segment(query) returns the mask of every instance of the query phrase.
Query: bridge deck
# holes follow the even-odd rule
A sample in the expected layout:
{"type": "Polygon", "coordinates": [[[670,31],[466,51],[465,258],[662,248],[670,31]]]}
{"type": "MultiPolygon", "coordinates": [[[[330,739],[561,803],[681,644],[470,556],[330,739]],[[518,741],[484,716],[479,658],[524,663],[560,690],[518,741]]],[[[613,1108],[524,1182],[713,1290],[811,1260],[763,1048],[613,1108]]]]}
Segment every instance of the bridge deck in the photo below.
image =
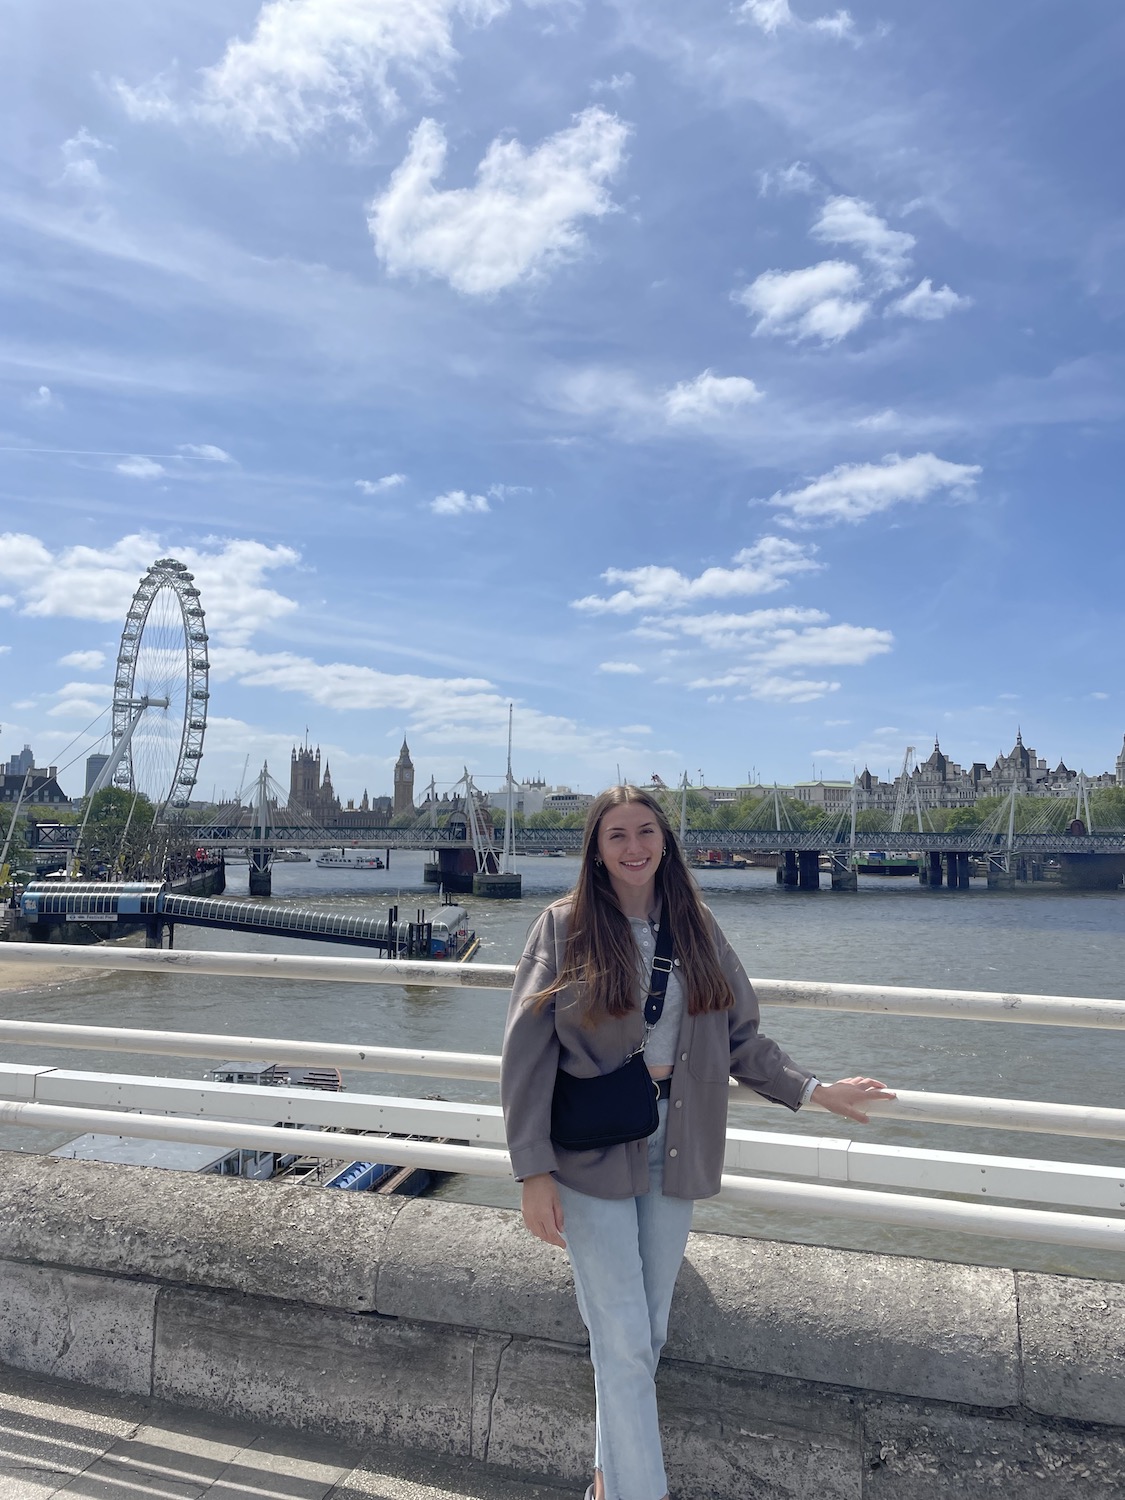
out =
{"type": "Polygon", "coordinates": [[[215,1500],[252,1496],[260,1500],[361,1500],[364,1496],[403,1500],[573,1500],[574,1491],[505,1478],[467,1459],[445,1460],[415,1451],[381,1450],[358,1453],[328,1439],[265,1426],[235,1423],[147,1398],[111,1394],[77,1384],[28,1375],[0,1369],[0,1416],[5,1432],[0,1458],[0,1494],[13,1500],[42,1500],[70,1496],[75,1500],[135,1500],[144,1495],[172,1495],[215,1500]]]}

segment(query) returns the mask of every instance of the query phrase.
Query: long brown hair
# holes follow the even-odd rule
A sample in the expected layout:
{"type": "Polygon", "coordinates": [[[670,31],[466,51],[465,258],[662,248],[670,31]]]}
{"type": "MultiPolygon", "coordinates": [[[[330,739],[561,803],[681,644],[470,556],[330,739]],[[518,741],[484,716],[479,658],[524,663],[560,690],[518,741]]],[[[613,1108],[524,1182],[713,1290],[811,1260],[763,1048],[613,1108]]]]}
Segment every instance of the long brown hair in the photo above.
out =
{"type": "Polygon", "coordinates": [[[607,788],[590,805],[585,823],[579,878],[569,895],[570,921],[563,965],[555,981],[534,998],[539,1006],[573,983],[579,990],[582,1025],[591,1026],[608,1017],[622,1017],[637,1008],[637,949],[628,918],[623,913],[607,872],[598,855],[598,836],[602,820],[612,808],[636,803],[648,808],[663,835],[665,850],[654,879],[662,904],[661,920],[671,923],[689,1013],[693,1015],[730,1008],[735,1003],[732,988],[721,969],[710,920],[667,817],[653,797],[644,790],[627,784],[607,788]]]}

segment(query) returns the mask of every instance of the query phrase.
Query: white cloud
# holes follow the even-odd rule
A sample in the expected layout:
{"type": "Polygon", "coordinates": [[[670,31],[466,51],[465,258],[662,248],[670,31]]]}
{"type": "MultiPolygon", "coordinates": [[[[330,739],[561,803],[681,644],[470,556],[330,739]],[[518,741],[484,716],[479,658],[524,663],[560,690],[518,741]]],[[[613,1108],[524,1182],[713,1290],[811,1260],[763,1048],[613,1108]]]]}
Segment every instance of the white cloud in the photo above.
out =
{"type": "Polygon", "coordinates": [[[10,652],[12,648],[8,645],[4,644],[0,646],[0,654],[5,654],[10,652]]]}
{"type": "Polygon", "coordinates": [[[41,411],[50,408],[59,408],[62,404],[47,385],[40,385],[37,390],[24,398],[23,404],[27,409],[41,411]]]}
{"type": "Polygon", "coordinates": [[[770,647],[759,658],[765,665],[779,668],[829,666],[862,665],[874,657],[889,652],[893,646],[894,637],[890,631],[841,623],[834,625],[814,626],[799,630],[782,630],[777,632],[770,647]]]}
{"type": "Polygon", "coordinates": [[[399,100],[390,75],[396,73],[425,89],[434,77],[448,72],[457,57],[452,38],[454,21],[485,25],[508,10],[508,0],[269,0],[260,8],[250,40],[232,38],[219,62],[203,70],[196,94],[183,105],[174,98],[168,80],[160,77],[136,89],[117,81],[117,93],[132,118],[179,120],[192,117],[221,127],[245,141],[267,140],[292,150],[339,123],[363,139],[368,135],[364,106],[371,95],[386,115],[398,113],[399,100]]]}
{"type": "Polygon", "coordinates": [[[374,482],[364,479],[355,481],[356,487],[364,494],[370,496],[386,493],[402,485],[406,480],[406,475],[399,473],[394,473],[383,476],[374,482]]]}
{"type": "Polygon", "coordinates": [[[161,464],[147,457],[134,455],[120,461],[114,467],[115,472],[125,476],[143,479],[157,478],[165,475],[166,471],[161,464]]]}
{"type": "Polygon", "coordinates": [[[830,617],[817,608],[793,606],[736,613],[711,612],[693,615],[647,616],[633,633],[644,638],[674,639],[681,637],[694,641],[710,650],[744,652],[763,650],[779,631],[790,630],[797,625],[808,625],[825,621],[830,617]]]}
{"type": "Polygon", "coordinates": [[[457,515],[477,513],[488,513],[490,508],[487,498],[479,494],[469,494],[461,489],[445,493],[435,498],[430,504],[429,509],[436,515],[457,515]]]}
{"type": "MultiPolygon", "coordinates": [[[[153,534],[132,534],[105,548],[71,547],[52,552],[40,539],[26,534],[0,534],[0,580],[16,590],[23,615],[121,623],[141,576],[156,557],[169,555],[169,544],[153,534]]],[[[268,546],[251,539],[216,541],[192,548],[171,544],[172,551],[195,575],[211,636],[241,644],[258,629],[297,610],[297,602],[268,587],[263,580],[270,571],[298,563],[300,555],[285,545],[268,546]]]]}
{"type": "Polygon", "coordinates": [[[836,342],[862,324],[871,306],[859,296],[862,278],[857,267],[847,262],[832,260],[790,272],[771,270],[762,273],[753,283],[734,294],[734,300],[758,316],[754,335],[779,334],[795,339],[816,338],[825,343],[836,342]]]}
{"type": "Polygon", "coordinates": [[[855,426],[862,429],[874,431],[885,430],[898,425],[900,419],[897,412],[891,408],[887,408],[859,419],[855,422],[855,426]]]}
{"type": "Polygon", "coordinates": [[[597,671],[602,673],[624,675],[639,675],[643,673],[643,668],[638,664],[628,661],[607,661],[599,664],[597,671]]]}
{"type": "Polygon", "coordinates": [[[848,11],[841,9],[834,14],[817,18],[809,22],[803,22],[793,14],[788,0],[744,0],[738,14],[757,24],[762,31],[771,36],[788,27],[817,31],[840,38],[851,35],[854,30],[854,23],[848,11]]]}
{"type": "Polygon", "coordinates": [[[935,290],[930,277],[922,279],[914,289],[888,305],[884,315],[901,315],[929,321],[940,320],[953,311],[967,308],[973,303],[971,298],[957,294],[947,285],[935,290]]]}
{"type": "MultiPolygon", "coordinates": [[[[511,694],[502,693],[488,679],[426,677],[409,674],[388,674],[369,667],[343,662],[322,662],[288,652],[260,653],[247,648],[217,646],[212,654],[212,678],[216,681],[233,681],[246,688],[261,687],[296,693],[331,709],[364,712],[387,710],[413,734],[432,735],[436,744],[456,740],[500,747],[506,741],[511,694]]],[[[622,731],[589,729],[561,716],[544,714],[516,702],[521,753],[544,751],[579,756],[623,750],[622,731]]]]}
{"type": "Polygon", "coordinates": [[[771,496],[769,505],[789,510],[796,523],[847,521],[856,522],[904,502],[918,503],[943,490],[959,498],[970,494],[981,471],[980,465],[956,464],[926,452],[904,458],[897,454],[887,455],[881,463],[842,464],[800,489],[771,496]]]}
{"type": "Polygon", "coordinates": [[[105,186],[105,181],[93,152],[101,150],[113,150],[111,146],[92,135],[87,129],[81,128],[75,135],[64,142],[60,149],[63,160],[63,168],[58,180],[59,184],[76,189],[85,194],[99,194],[105,186]]]}
{"type": "Polygon", "coordinates": [[[762,393],[752,380],[739,376],[716,376],[708,368],[693,380],[679,383],[664,394],[664,406],[669,420],[676,422],[706,421],[728,416],[739,411],[761,399],[762,393]]]}
{"type": "Polygon", "coordinates": [[[607,214],[615,207],[605,188],[621,167],[629,126],[596,105],[576,116],[574,123],[527,152],[517,140],[493,140],[478,168],[473,188],[442,189],[435,186],[445,167],[446,141],[441,127],[432,119],[423,119],[412,135],[407,156],[393,174],[386,191],[372,202],[368,221],[377,254],[391,275],[424,274],[443,279],[465,295],[487,296],[534,277],[585,249],[585,240],[577,221],[607,214]]]}
{"type": "Polygon", "coordinates": [[[83,670],[97,670],[105,664],[105,653],[100,650],[79,650],[67,654],[59,658],[59,665],[70,666],[83,670]]]}
{"type": "Polygon", "coordinates": [[[710,567],[693,579],[673,568],[650,565],[629,569],[610,568],[601,575],[606,582],[625,586],[608,597],[592,595],[573,601],[571,606],[581,611],[596,614],[625,614],[640,610],[675,608],[703,599],[769,593],[785,587],[793,575],[818,570],[822,565],[813,560],[810,550],[785,538],[768,536],[735,555],[733,568],[710,567]]]}
{"type": "Polygon", "coordinates": [[[847,245],[856,250],[874,267],[884,285],[893,286],[902,282],[909,268],[916,237],[906,232],[891,229],[866,201],[847,196],[836,196],[827,200],[811,232],[815,237],[826,243],[847,245]]]}
{"type": "Polygon", "coordinates": [[[205,461],[226,464],[232,464],[234,460],[231,455],[221,448],[211,444],[182,444],[178,446],[178,451],[188,457],[194,457],[205,461]]]}
{"type": "Polygon", "coordinates": [[[760,176],[759,196],[764,196],[772,190],[780,194],[800,193],[805,194],[815,192],[817,185],[817,180],[813,172],[802,162],[796,161],[788,166],[773,172],[763,171],[760,176]]]}

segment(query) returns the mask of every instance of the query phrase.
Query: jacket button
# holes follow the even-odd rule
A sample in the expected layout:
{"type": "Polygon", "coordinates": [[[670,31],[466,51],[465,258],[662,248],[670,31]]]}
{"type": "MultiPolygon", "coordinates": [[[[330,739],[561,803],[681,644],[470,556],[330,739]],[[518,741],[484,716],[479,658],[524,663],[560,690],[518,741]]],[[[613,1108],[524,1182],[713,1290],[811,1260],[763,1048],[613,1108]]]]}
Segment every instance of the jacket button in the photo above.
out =
{"type": "Polygon", "coordinates": [[[671,1148],[668,1153],[670,1157],[675,1158],[678,1153],[676,1148],[671,1148]]]}
{"type": "Polygon", "coordinates": [[[688,1055],[686,1051],[681,1054],[681,1061],[687,1061],[688,1055]]]}
{"type": "Polygon", "coordinates": [[[682,1108],[683,1101],[678,1099],[679,1100],[674,1101],[674,1108],[678,1109],[682,1108]]]}

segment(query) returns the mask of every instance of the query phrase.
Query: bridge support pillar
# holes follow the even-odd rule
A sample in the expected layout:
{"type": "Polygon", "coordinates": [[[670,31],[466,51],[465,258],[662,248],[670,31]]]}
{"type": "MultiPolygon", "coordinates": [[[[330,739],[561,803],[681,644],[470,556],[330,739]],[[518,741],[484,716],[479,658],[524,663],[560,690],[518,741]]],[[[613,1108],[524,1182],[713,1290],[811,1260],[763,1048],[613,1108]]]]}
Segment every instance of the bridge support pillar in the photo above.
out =
{"type": "Polygon", "coordinates": [[[992,890],[1013,890],[1015,886],[1015,873],[1006,868],[1003,859],[990,857],[988,866],[987,881],[987,889],[992,890]]]}
{"type": "Polygon", "coordinates": [[[162,936],[162,924],[159,918],[151,918],[146,921],[145,936],[145,949],[161,949],[163,945],[162,936]]]}
{"type": "Polygon", "coordinates": [[[796,851],[787,850],[780,853],[778,857],[777,872],[777,883],[787,888],[796,888],[798,884],[798,864],[796,851]]]}
{"type": "Polygon", "coordinates": [[[833,857],[831,875],[831,890],[836,891],[856,891],[858,887],[858,877],[854,862],[849,851],[848,858],[833,857]]]}
{"type": "Polygon", "coordinates": [[[820,890],[819,852],[815,850],[803,850],[798,852],[798,888],[805,889],[820,890]]]}
{"type": "Polygon", "coordinates": [[[476,873],[476,857],[471,847],[463,845],[459,847],[443,847],[437,851],[438,881],[444,890],[471,894],[476,873]]]}
{"type": "Polygon", "coordinates": [[[959,889],[970,889],[969,856],[967,852],[958,852],[956,857],[957,863],[957,885],[959,889]]]}
{"type": "Polygon", "coordinates": [[[1068,889],[1109,890],[1116,889],[1121,883],[1125,867],[1125,857],[1120,855],[1091,853],[1061,854],[1060,861],[1061,886],[1068,889]]]}
{"type": "Polygon", "coordinates": [[[939,851],[922,852],[919,862],[918,878],[921,886],[932,888],[941,888],[943,883],[942,864],[942,857],[939,851]]]}
{"type": "Polygon", "coordinates": [[[259,897],[270,897],[272,893],[272,848],[259,846],[248,849],[249,878],[249,895],[259,897]]]}
{"type": "Polygon", "coordinates": [[[519,899],[522,894],[522,876],[517,873],[490,873],[485,872],[475,874],[472,881],[472,895],[479,897],[497,899],[519,899]]]}

